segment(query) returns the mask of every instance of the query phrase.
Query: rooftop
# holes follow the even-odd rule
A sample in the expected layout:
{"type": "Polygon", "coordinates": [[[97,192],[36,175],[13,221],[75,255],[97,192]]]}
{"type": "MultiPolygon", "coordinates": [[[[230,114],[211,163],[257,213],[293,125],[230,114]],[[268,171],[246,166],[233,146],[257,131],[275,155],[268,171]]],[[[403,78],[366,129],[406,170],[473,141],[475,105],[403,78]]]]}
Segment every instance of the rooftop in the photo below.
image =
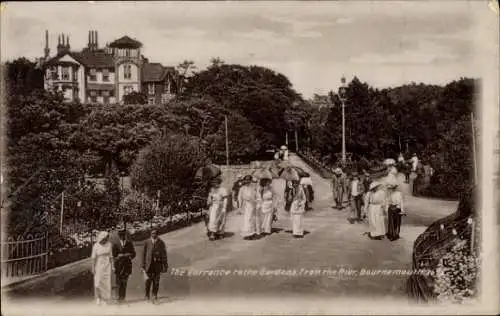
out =
{"type": "Polygon", "coordinates": [[[129,36],[126,35],[116,40],[109,44],[109,47],[124,48],[134,48],[134,49],[142,47],[142,43],[141,43],[138,41],[129,37],[129,36]]]}

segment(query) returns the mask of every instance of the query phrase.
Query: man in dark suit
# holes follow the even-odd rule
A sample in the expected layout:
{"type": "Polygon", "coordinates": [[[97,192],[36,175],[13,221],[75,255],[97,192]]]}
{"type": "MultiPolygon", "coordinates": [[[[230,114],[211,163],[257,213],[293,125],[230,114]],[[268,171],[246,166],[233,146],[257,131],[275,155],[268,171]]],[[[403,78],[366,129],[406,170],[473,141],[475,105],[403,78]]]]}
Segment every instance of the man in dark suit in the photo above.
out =
{"type": "Polygon", "coordinates": [[[141,267],[146,280],[145,283],[145,299],[149,301],[150,297],[151,284],[152,285],[153,303],[157,301],[160,277],[161,273],[167,272],[168,264],[166,246],[164,242],[159,238],[156,230],[151,230],[151,238],[145,241],[141,267]]]}
{"type": "Polygon", "coordinates": [[[131,241],[126,238],[126,231],[127,230],[123,229],[118,232],[119,238],[119,242],[113,246],[113,256],[115,264],[115,271],[116,279],[118,290],[118,302],[121,303],[125,300],[126,293],[127,283],[129,277],[132,272],[132,260],[135,258],[136,254],[134,247],[131,241]]]}

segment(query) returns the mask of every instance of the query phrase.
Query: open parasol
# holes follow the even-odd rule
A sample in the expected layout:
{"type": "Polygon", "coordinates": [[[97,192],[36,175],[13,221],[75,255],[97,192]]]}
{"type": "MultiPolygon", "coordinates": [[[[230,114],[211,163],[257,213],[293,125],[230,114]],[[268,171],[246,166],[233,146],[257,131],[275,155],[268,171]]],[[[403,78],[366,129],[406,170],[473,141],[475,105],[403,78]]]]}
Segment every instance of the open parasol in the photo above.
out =
{"type": "Polygon", "coordinates": [[[388,166],[395,165],[396,163],[396,161],[394,159],[390,158],[386,159],[385,159],[383,163],[384,165],[388,166]]]}
{"type": "Polygon", "coordinates": [[[369,173],[371,179],[380,179],[386,177],[388,174],[388,170],[387,166],[383,165],[379,165],[381,166],[378,166],[370,168],[369,173]]]}
{"type": "Polygon", "coordinates": [[[220,168],[212,164],[205,166],[198,169],[196,173],[195,178],[197,180],[209,181],[218,177],[221,176],[221,172],[222,173],[220,168]]]}
{"type": "Polygon", "coordinates": [[[280,178],[281,178],[287,181],[299,181],[300,179],[300,177],[298,173],[295,169],[291,167],[287,167],[280,172],[280,178]]]}
{"type": "Polygon", "coordinates": [[[264,169],[261,169],[257,170],[252,173],[252,176],[260,180],[261,179],[270,179],[270,181],[273,177],[272,173],[268,170],[263,168],[264,169]]]}
{"type": "Polygon", "coordinates": [[[297,174],[299,178],[307,177],[311,176],[306,171],[299,167],[295,166],[288,166],[281,168],[281,169],[278,174],[281,176],[281,175],[285,170],[289,169],[293,169],[297,174]]]}

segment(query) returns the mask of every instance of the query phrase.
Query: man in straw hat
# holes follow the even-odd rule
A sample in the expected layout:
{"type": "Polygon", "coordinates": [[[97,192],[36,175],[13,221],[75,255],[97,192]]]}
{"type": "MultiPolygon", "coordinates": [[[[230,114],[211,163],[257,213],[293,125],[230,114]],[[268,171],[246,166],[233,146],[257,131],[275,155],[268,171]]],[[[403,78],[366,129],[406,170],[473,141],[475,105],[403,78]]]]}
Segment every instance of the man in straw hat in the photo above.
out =
{"type": "Polygon", "coordinates": [[[128,279],[132,271],[132,260],[135,258],[136,254],[134,246],[131,241],[127,239],[126,229],[123,227],[118,230],[118,234],[119,240],[113,247],[113,256],[115,263],[115,271],[116,281],[118,289],[118,303],[122,303],[125,301],[126,291],[128,279]]]}
{"type": "Polygon", "coordinates": [[[157,302],[160,278],[161,273],[164,273],[168,271],[168,263],[166,245],[164,241],[158,238],[158,231],[153,229],[151,232],[151,237],[145,241],[141,265],[141,269],[145,279],[145,299],[150,300],[151,287],[152,285],[153,303],[157,302]]]}

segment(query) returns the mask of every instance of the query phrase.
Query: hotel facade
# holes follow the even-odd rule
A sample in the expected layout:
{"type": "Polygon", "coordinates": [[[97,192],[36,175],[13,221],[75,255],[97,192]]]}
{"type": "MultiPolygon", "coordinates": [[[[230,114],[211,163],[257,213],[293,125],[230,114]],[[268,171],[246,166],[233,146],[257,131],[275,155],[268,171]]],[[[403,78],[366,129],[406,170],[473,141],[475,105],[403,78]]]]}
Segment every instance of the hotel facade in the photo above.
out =
{"type": "Polygon", "coordinates": [[[88,46],[79,51],[72,51],[69,42],[69,36],[62,34],[58,36],[57,52],[54,56],[50,56],[50,50],[48,44],[49,36],[46,30],[44,56],[39,60],[44,72],[44,89],[62,92],[66,101],[70,102],[95,103],[105,104],[112,103],[123,103],[124,98],[128,93],[137,92],[142,93],[147,96],[147,103],[152,104],[164,103],[173,98],[177,91],[176,83],[177,73],[174,67],[166,67],[159,63],[151,63],[141,53],[142,43],[125,35],[99,49],[97,31],[89,31],[88,46]]]}

